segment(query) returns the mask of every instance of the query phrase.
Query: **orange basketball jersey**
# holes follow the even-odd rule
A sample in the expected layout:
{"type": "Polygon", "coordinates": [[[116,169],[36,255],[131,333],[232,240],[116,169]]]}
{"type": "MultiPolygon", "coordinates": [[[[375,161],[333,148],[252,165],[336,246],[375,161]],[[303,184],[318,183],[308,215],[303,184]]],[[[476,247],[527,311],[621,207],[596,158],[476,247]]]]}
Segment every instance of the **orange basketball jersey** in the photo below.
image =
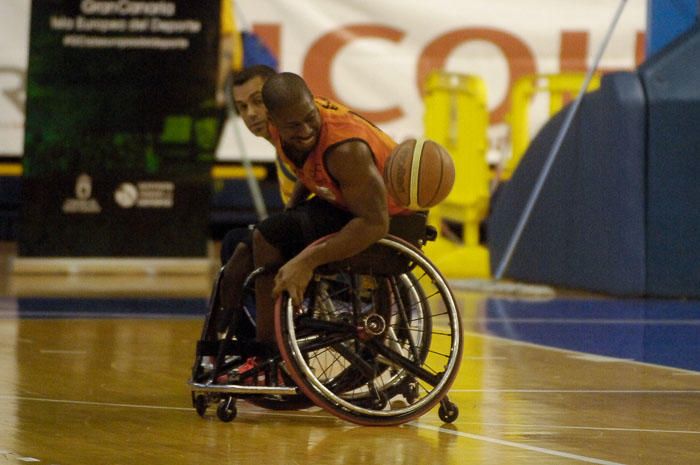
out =
{"type": "MultiPolygon", "coordinates": [[[[386,134],[370,122],[342,105],[324,98],[316,97],[315,103],[320,112],[322,120],[318,142],[300,169],[295,167],[295,173],[299,180],[312,192],[325,200],[346,209],[347,207],[340,190],[326,169],[324,161],[325,154],[329,149],[344,141],[357,140],[362,140],[368,145],[374,157],[375,163],[379,172],[383,173],[385,163],[392,150],[397,144],[386,134]]],[[[272,138],[278,151],[290,167],[295,165],[286,157],[281,146],[278,132],[275,127],[271,125],[270,130],[272,138]]],[[[388,196],[389,215],[405,213],[405,209],[397,204],[392,197],[388,196]]]]}

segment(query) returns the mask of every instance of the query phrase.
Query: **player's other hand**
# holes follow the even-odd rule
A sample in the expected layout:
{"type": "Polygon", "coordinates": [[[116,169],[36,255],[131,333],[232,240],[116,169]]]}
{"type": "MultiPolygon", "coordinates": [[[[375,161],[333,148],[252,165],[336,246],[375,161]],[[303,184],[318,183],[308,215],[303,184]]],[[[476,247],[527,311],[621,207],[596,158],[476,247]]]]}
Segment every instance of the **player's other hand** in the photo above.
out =
{"type": "Polygon", "coordinates": [[[307,265],[301,260],[296,258],[291,260],[281,267],[275,277],[273,293],[275,297],[286,291],[289,295],[294,305],[298,306],[302,304],[304,293],[313,274],[313,269],[307,265]]]}

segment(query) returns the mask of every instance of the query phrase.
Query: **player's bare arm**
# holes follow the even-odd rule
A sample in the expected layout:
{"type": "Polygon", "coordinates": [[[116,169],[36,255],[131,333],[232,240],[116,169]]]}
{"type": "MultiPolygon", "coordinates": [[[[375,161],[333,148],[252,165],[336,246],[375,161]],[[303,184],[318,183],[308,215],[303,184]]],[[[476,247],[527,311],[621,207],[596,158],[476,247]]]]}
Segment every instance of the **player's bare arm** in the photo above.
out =
{"type": "Polygon", "coordinates": [[[327,167],[331,175],[336,179],[348,207],[355,217],[337,233],[328,239],[314,246],[309,247],[281,268],[275,280],[274,295],[286,290],[296,304],[302,301],[303,293],[314,269],[320,265],[350,257],[359,253],[384,236],[388,231],[389,220],[385,187],[381,176],[377,169],[370,151],[366,144],[358,141],[352,141],[340,145],[327,155],[327,167]]]}

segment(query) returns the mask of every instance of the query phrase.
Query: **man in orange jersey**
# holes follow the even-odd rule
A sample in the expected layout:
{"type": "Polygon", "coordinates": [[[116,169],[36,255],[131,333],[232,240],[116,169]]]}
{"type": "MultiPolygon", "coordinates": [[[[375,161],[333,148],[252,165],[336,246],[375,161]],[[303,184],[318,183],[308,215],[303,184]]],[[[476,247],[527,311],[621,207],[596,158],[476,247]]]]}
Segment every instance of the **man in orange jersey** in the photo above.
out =
{"type": "Polygon", "coordinates": [[[385,162],[396,143],[373,124],[339,104],[313,96],[302,78],[294,73],[281,73],[269,78],[263,88],[263,100],[268,111],[271,139],[282,159],[293,168],[298,179],[294,193],[285,211],[272,216],[258,224],[252,238],[255,267],[268,267],[285,262],[275,275],[261,275],[256,282],[256,307],[257,341],[270,344],[274,341],[273,315],[274,297],[286,290],[295,304],[301,303],[304,292],[315,268],[323,264],[343,259],[357,254],[384,236],[388,231],[390,215],[406,212],[388,197],[381,173],[385,162]],[[332,233],[338,233],[312,247],[306,247],[316,240],[332,233]],[[316,195],[308,199],[310,192],[316,195]]]}

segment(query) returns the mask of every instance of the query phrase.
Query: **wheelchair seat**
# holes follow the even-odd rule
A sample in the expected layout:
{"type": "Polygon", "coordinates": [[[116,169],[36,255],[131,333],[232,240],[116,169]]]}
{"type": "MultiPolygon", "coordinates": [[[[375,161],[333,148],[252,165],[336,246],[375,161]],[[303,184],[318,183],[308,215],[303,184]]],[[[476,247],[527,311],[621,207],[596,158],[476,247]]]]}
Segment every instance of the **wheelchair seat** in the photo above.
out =
{"type": "MultiPolygon", "coordinates": [[[[406,255],[399,252],[395,249],[388,248],[379,244],[373,244],[364,251],[357,255],[343,260],[326,264],[319,268],[319,272],[331,274],[343,270],[352,269],[355,273],[381,275],[394,275],[407,272],[411,265],[406,255]]],[[[432,226],[427,225],[427,212],[422,211],[407,215],[398,215],[390,217],[389,235],[404,240],[420,250],[428,240],[435,240],[436,232],[432,226]]]]}

